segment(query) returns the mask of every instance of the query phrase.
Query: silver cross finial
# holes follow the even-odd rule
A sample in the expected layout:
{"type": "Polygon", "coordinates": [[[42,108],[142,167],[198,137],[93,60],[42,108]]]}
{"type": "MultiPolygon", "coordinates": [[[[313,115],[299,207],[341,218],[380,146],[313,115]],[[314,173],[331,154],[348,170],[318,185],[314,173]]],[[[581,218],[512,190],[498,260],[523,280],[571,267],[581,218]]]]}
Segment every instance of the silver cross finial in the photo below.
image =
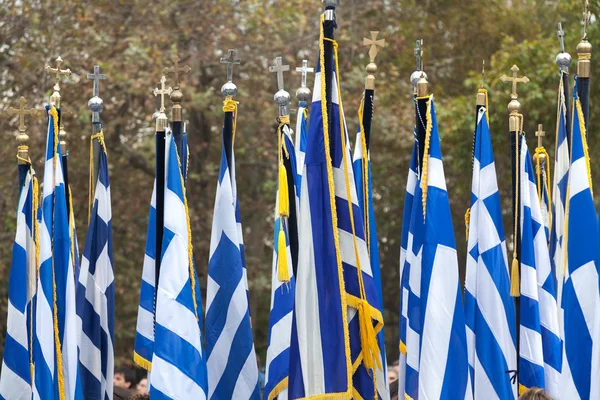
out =
{"type": "Polygon", "coordinates": [[[283,57],[277,57],[275,60],[275,66],[271,66],[269,67],[269,71],[273,73],[277,73],[278,90],[284,90],[284,87],[283,72],[287,71],[291,70],[290,69],[289,65],[283,65],[282,58],[283,57]]]}
{"type": "Polygon", "coordinates": [[[229,82],[232,82],[233,74],[233,66],[236,64],[241,64],[241,59],[239,58],[235,58],[235,56],[237,52],[237,50],[233,49],[229,49],[228,52],[228,57],[226,58],[224,57],[220,59],[220,63],[227,64],[227,78],[229,82]]]}
{"type": "Polygon", "coordinates": [[[416,70],[421,72],[422,68],[422,53],[423,55],[422,47],[423,41],[424,40],[420,39],[416,41],[414,52],[416,59],[416,70]]]}
{"type": "Polygon", "coordinates": [[[100,67],[96,65],[95,67],[94,65],[94,70],[93,74],[88,73],[87,75],[87,79],[89,80],[93,80],[93,96],[99,97],[99,92],[100,80],[104,80],[106,79],[106,75],[104,74],[100,74],[100,67]]]}
{"type": "Polygon", "coordinates": [[[302,77],[301,86],[303,88],[307,86],[307,77],[308,73],[312,73],[314,72],[314,68],[309,68],[308,65],[308,60],[303,60],[302,63],[302,67],[297,67],[295,70],[302,73],[302,77]]]}
{"type": "Polygon", "coordinates": [[[562,25],[559,21],[558,26],[557,35],[558,35],[560,43],[560,48],[562,53],[566,52],[565,51],[564,42],[564,32],[562,28],[562,25]]]}

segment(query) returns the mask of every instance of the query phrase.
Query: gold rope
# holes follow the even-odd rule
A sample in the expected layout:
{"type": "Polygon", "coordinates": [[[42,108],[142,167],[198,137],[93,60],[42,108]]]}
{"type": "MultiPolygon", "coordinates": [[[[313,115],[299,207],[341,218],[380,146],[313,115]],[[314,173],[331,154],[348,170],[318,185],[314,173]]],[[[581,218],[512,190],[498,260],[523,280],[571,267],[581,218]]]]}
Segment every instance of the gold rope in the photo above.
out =
{"type": "Polygon", "coordinates": [[[431,114],[432,100],[432,96],[425,97],[428,99],[427,103],[426,120],[427,118],[426,126],[426,130],[424,148],[424,152],[422,164],[421,179],[422,198],[423,212],[423,216],[425,220],[426,216],[426,211],[428,188],[428,170],[429,152],[431,136],[432,126],[431,114]]]}
{"type": "Polygon", "coordinates": [[[232,127],[232,147],[233,147],[235,139],[237,123],[238,107],[239,102],[233,100],[232,96],[227,96],[223,103],[223,109],[222,107],[223,112],[232,112],[234,115],[232,127]]]}
{"type": "MultiPolygon", "coordinates": [[[[39,189],[38,182],[33,169],[30,163],[29,168],[29,173],[31,174],[32,184],[32,220],[35,252],[33,261],[36,269],[36,277],[39,271],[39,257],[40,253],[39,238],[39,224],[37,219],[38,215],[39,199],[39,189]]],[[[29,338],[30,372],[31,380],[34,376],[33,349],[33,321],[34,317],[33,312],[34,310],[32,305],[30,308],[30,326],[29,328],[31,333],[29,338]]]]}

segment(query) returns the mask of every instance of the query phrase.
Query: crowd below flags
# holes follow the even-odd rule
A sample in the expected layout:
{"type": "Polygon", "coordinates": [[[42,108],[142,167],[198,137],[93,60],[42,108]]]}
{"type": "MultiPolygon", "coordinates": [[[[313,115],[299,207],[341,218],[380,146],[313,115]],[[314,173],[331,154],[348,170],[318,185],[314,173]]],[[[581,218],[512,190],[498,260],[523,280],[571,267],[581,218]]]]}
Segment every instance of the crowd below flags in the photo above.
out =
{"type": "Polygon", "coordinates": [[[57,76],[53,94],[45,110],[48,125],[42,188],[32,168],[23,117],[37,113],[22,106],[9,112],[20,115],[18,163],[19,189],[16,230],[8,289],[7,331],[0,380],[0,399],[15,400],[145,399],[276,400],[301,399],[583,399],[600,400],[600,237],[588,148],[591,47],[585,33],[577,49],[579,57],[572,93],[569,88],[569,56],[560,48],[556,143],[553,160],[542,145],[542,125],[537,130],[538,146],[529,153],[517,89],[529,81],[514,65],[511,76],[500,80],[512,82],[509,122],[511,140],[513,224],[506,237],[496,170],[487,91],[482,86],[477,95],[472,161],[471,200],[465,216],[467,254],[465,284],[459,280],[459,265],[442,154],[443,121],[438,125],[434,99],[421,64],[422,42],[417,45],[418,70],[413,73],[414,136],[403,207],[399,275],[399,359],[389,360],[385,347],[382,281],[387,273],[380,264],[373,185],[378,166],[371,164],[377,51],[385,44],[371,31],[365,88],[358,112],[358,126],[353,152],[342,99],[335,1],[323,1],[316,69],[303,60],[295,125],[290,118],[291,97],[283,85],[286,67],[279,56],[271,72],[277,72],[278,91],[273,100],[279,108],[276,155],[277,183],[274,211],[270,314],[265,368],[260,367],[254,343],[240,204],[236,180],[235,145],[239,107],[232,69],[241,62],[233,49],[220,61],[227,65],[227,82],[222,86],[224,116],[220,165],[213,216],[207,282],[200,282],[194,258],[187,195],[188,137],[181,115],[180,75],[191,71],[174,57],[174,66],[163,71],[174,75],[174,88],[167,87],[164,75],[153,93],[159,98],[156,116],[156,173],[150,206],[133,357],[136,367],[114,366],[115,312],[111,197],[108,156],[111,143],[105,143],[100,116],[103,104],[99,96],[99,67],[87,76],[94,81],[94,96],[89,102],[92,118],[88,228],[80,260],[71,197],[61,115],[60,80],[71,71],[61,69],[62,59],[46,71],[57,76]],[[307,73],[316,72],[310,107],[307,73]],[[166,116],[165,97],[171,95],[173,121],[166,116]],[[204,308],[200,288],[205,285],[207,294],[204,308]]]}

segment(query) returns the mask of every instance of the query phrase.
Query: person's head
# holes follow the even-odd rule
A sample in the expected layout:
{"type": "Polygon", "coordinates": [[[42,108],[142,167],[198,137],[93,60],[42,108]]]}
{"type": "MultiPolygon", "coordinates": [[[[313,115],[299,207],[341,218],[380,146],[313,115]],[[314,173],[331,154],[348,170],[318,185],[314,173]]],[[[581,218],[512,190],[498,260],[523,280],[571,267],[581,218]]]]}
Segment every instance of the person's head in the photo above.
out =
{"type": "Polygon", "coordinates": [[[138,383],[136,387],[136,390],[138,394],[144,394],[148,393],[148,382],[146,377],[143,377],[138,383]]]}
{"type": "Polygon", "coordinates": [[[545,390],[538,388],[530,388],[519,397],[519,400],[552,400],[552,398],[543,391],[545,390]]]}
{"type": "Polygon", "coordinates": [[[398,393],[398,381],[397,379],[393,381],[392,381],[389,386],[390,388],[390,400],[399,400],[398,393]]]}
{"type": "Polygon", "coordinates": [[[113,381],[114,386],[115,386],[127,389],[131,389],[135,388],[136,382],[137,384],[136,375],[134,369],[127,367],[120,367],[115,371],[113,381]]]}
{"type": "Polygon", "coordinates": [[[388,383],[390,383],[398,379],[398,375],[396,371],[390,366],[388,366],[387,371],[387,377],[388,383]]]}
{"type": "Polygon", "coordinates": [[[397,377],[398,376],[400,372],[399,361],[400,360],[394,360],[393,364],[393,368],[396,373],[397,377]]]}

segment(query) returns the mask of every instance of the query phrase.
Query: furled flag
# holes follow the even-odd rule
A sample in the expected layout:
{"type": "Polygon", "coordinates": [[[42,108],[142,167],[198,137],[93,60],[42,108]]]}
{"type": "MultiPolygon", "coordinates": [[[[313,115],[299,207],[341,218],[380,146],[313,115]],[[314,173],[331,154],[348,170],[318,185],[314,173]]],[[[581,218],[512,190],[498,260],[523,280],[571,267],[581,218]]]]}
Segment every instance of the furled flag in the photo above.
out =
{"type": "Polygon", "coordinates": [[[221,162],[213,218],[208,275],[206,311],[206,354],[208,373],[208,390],[210,399],[259,399],[258,370],[252,333],[247,285],[246,270],[243,253],[243,241],[236,185],[233,141],[235,136],[235,124],[237,112],[237,103],[230,98],[224,101],[225,120],[223,129],[221,162]]]}
{"type": "MultiPolygon", "coordinates": [[[[301,101],[298,105],[295,136],[296,168],[297,176],[295,180],[297,186],[301,187],[303,169],[304,165],[307,142],[308,109],[307,111],[308,103],[305,101],[301,101]]],[[[298,190],[298,196],[300,196],[300,190],[298,190]]]]}
{"type": "Polygon", "coordinates": [[[58,137],[58,112],[54,106],[48,106],[47,110],[48,116],[48,129],[40,228],[40,262],[36,301],[36,312],[34,350],[34,399],[54,399],[57,394],[60,399],[71,400],[83,398],[79,379],[78,365],[77,330],[74,274],[71,249],[71,242],[67,212],[66,191],[60,155],[60,145],[58,137]]]}
{"type": "Polygon", "coordinates": [[[556,140],[552,194],[552,214],[551,218],[552,222],[549,244],[552,271],[554,276],[557,293],[558,304],[561,304],[563,282],[564,280],[564,272],[566,244],[563,237],[565,226],[565,212],[569,174],[569,163],[570,157],[568,137],[567,112],[567,106],[564,92],[562,75],[566,73],[561,71],[561,78],[558,93],[557,126],[556,135],[556,140]]]}
{"type": "MultiPolygon", "coordinates": [[[[552,206],[550,192],[551,194],[550,171],[550,159],[548,153],[541,143],[541,136],[538,136],[538,147],[536,147],[533,157],[535,167],[536,187],[544,229],[548,243],[550,243],[550,232],[552,224],[552,206]]],[[[538,130],[535,135],[543,135],[542,125],[539,125],[539,132],[538,130]]]]}
{"type": "Polygon", "coordinates": [[[571,157],[566,209],[566,225],[562,244],[566,246],[564,283],[561,304],[564,321],[564,347],[560,399],[600,399],[600,318],[600,294],[598,262],[598,230],[592,188],[590,165],[582,107],[578,97],[576,84],[574,90],[574,109],[571,157]]]}
{"type": "MultiPolygon", "coordinates": [[[[353,170],[357,193],[358,204],[362,212],[366,242],[368,249],[372,274],[378,302],[379,311],[383,317],[383,300],[379,253],[378,241],[373,200],[373,190],[370,153],[370,142],[374,95],[374,90],[366,89],[358,111],[359,127],[353,157],[353,170]]],[[[387,378],[387,368],[384,335],[383,327],[377,335],[377,339],[382,361],[382,376],[387,378]]],[[[385,386],[387,392],[387,379],[385,379],[385,386]]]]}
{"type": "Polygon", "coordinates": [[[337,45],[332,42],[335,20],[322,20],[320,40],[321,57],[316,76],[310,124],[307,136],[307,144],[300,203],[302,217],[299,230],[299,257],[294,315],[295,323],[292,333],[292,352],[290,370],[290,397],[295,398],[318,396],[337,396],[341,398],[389,398],[376,334],[384,327],[368,254],[361,211],[358,204],[351,161],[349,141],[344,121],[340,93],[339,78],[336,73],[337,45]]]}
{"type": "Polygon", "coordinates": [[[295,293],[295,286],[294,266],[297,262],[298,244],[297,240],[296,201],[294,178],[297,177],[296,170],[295,150],[291,139],[291,131],[287,124],[280,124],[278,131],[278,158],[279,180],[277,195],[274,231],[274,245],[269,334],[265,374],[266,378],[264,396],[265,400],[285,400],[289,398],[288,391],[290,356],[290,345],[295,293]]]}
{"type": "Polygon", "coordinates": [[[207,372],[198,320],[202,314],[197,301],[195,288],[198,284],[195,275],[192,259],[192,249],[187,202],[184,182],[173,134],[168,134],[165,152],[165,214],[162,245],[161,267],[156,300],[154,349],[152,361],[152,378],[150,382],[150,394],[151,398],[179,399],[190,398],[202,400],[207,398],[207,372]]]}
{"type": "Polygon", "coordinates": [[[403,213],[399,270],[400,270],[400,302],[399,341],[399,356],[398,393],[405,393],[405,387],[407,364],[407,350],[406,343],[410,328],[408,310],[409,298],[411,295],[409,282],[410,276],[410,264],[409,249],[409,232],[416,184],[418,179],[417,175],[418,163],[418,145],[415,139],[413,147],[407,181],[403,213]]]}
{"type": "Polygon", "coordinates": [[[516,341],[516,320],[514,300],[510,295],[510,281],[500,199],[498,189],[495,164],[486,107],[479,108],[475,141],[470,216],[468,228],[468,247],[464,302],[470,370],[475,399],[516,399],[517,388],[511,381],[510,371],[515,371],[517,366],[516,341]]]}
{"type": "Polygon", "coordinates": [[[0,399],[28,400],[32,399],[32,375],[33,371],[32,350],[34,310],[33,303],[36,287],[36,244],[35,235],[39,227],[37,223],[38,201],[38,184],[31,163],[19,164],[19,172],[24,171],[24,180],[21,185],[17,212],[16,231],[11,268],[8,286],[8,305],[4,356],[0,378],[0,399]]]}
{"type": "Polygon", "coordinates": [[[562,361],[561,352],[562,345],[560,336],[554,279],[552,275],[543,218],[538,197],[534,170],[524,135],[520,135],[519,185],[521,245],[520,250],[521,277],[520,282],[520,300],[519,393],[521,394],[528,389],[534,387],[543,388],[550,396],[559,397],[558,387],[562,361]]]}
{"type": "Polygon", "coordinates": [[[428,97],[426,115],[427,126],[424,141],[422,172],[415,191],[408,243],[410,267],[410,285],[411,295],[408,302],[408,312],[411,329],[407,338],[406,394],[414,399],[473,399],[469,373],[468,356],[463,305],[458,273],[458,264],[451,216],[443,166],[433,96],[428,97]],[[417,394],[409,391],[414,389],[415,379],[418,383],[417,394]]]}
{"type": "Polygon", "coordinates": [[[94,192],[94,201],[90,216],[89,224],[80,271],[77,284],[76,302],[80,372],[83,393],[85,398],[102,400],[113,397],[114,348],[114,315],[115,311],[114,292],[114,282],[112,242],[112,221],[111,198],[107,155],[102,130],[96,137],[100,147],[98,165],[98,172],[94,192]]]}

